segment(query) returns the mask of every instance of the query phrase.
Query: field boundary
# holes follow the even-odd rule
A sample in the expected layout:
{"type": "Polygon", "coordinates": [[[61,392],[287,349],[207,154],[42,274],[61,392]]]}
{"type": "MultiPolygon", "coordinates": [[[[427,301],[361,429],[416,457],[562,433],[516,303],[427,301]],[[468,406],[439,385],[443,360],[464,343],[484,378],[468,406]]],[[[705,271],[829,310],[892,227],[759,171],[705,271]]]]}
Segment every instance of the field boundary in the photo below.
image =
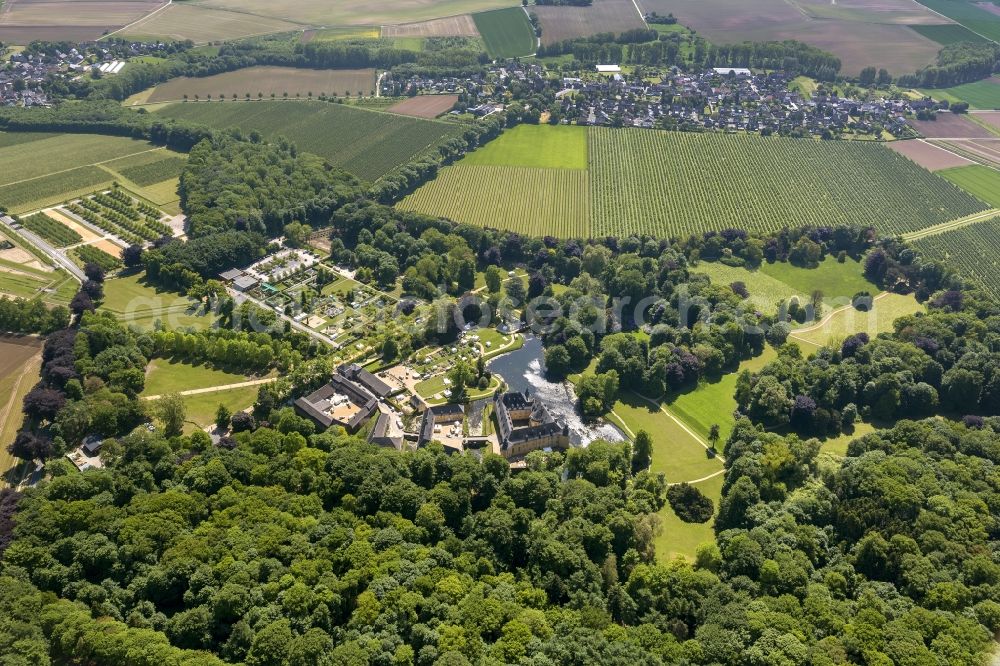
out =
{"type": "Polygon", "coordinates": [[[901,235],[902,239],[908,242],[950,231],[982,222],[1000,216],[1000,209],[992,208],[992,209],[979,213],[952,221],[937,225],[918,231],[901,235]]]}
{"type": "Polygon", "coordinates": [[[165,9],[173,3],[173,0],[167,0],[167,2],[149,13],[130,23],[106,34],[101,36],[97,41],[102,41],[143,21],[154,16],[165,9]]]}

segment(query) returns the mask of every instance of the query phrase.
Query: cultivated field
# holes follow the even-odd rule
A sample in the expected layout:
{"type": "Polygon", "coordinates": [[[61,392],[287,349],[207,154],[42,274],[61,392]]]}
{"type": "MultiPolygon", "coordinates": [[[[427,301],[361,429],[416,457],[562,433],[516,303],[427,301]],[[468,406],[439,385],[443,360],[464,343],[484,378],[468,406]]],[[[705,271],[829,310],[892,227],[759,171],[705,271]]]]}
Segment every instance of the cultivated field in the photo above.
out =
{"type": "Polygon", "coordinates": [[[305,26],[299,24],[268,17],[233,11],[221,11],[183,2],[183,4],[173,3],[164,9],[137,22],[121,32],[119,36],[173,40],[191,40],[197,43],[205,43],[218,40],[229,40],[251,36],[300,30],[305,26]]]}
{"type": "Polygon", "coordinates": [[[884,233],[903,233],[956,219],[986,209],[982,202],[879,144],[856,142],[829,142],[748,135],[701,134],[626,129],[525,126],[508,133],[450,167],[405,199],[401,206],[470,223],[508,228],[527,233],[569,236],[650,234],[665,236],[686,235],[712,229],[739,228],[766,230],[795,225],[873,224],[884,233]],[[590,186],[573,185],[576,193],[564,204],[557,204],[567,193],[549,189],[577,183],[583,173],[590,186]],[[589,142],[585,150],[578,145],[584,134],[589,142]],[[588,195],[589,207],[577,200],[588,195]],[[552,172],[569,171],[559,179],[552,172]],[[572,207],[560,212],[558,205],[572,207]]]}
{"type": "Polygon", "coordinates": [[[594,0],[593,5],[582,7],[568,6],[539,5],[532,7],[531,11],[537,15],[542,28],[541,40],[544,45],[552,44],[565,40],[606,32],[620,33],[632,29],[645,28],[645,23],[631,0],[594,0]]]}
{"type": "Polygon", "coordinates": [[[261,95],[269,99],[272,95],[281,99],[286,93],[290,97],[314,95],[368,95],[373,91],[375,83],[375,69],[327,70],[260,66],[242,69],[206,77],[190,78],[186,77],[176,78],[157,86],[148,99],[152,103],[192,99],[223,98],[230,100],[234,94],[242,101],[248,93],[254,101],[261,95]]]}
{"type": "Polygon", "coordinates": [[[431,119],[450,111],[458,101],[458,95],[424,95],[411,98],[390,106],[385,110],[390,112],[414,117],[431,119]]]}
{"type": "Polygon", "coordinates": [[[381,36],[388,38],[413,37],[438,37],[459,36],[478,37],[479,33],[475,23],[469,14],[460,15],[412,23],[393,25],[386,25],[382,27],[381,36]]]}
{"type": "Polygon", "coordinates": [[[124,157],[160,150],[148,143],[128,138],[83,134],[24,134],[17,139],[29,139],[0,145],[0,201],[0,205],[15,214],[43,207],[111,184],[116,176],[99,165],[124,157]]]}
{"type": "Polygon", "coordinates": [[[166,116],[181,118],[217,127],[240,127],[248,131],[256,129],[269,136],[283,135],[302,148],[319,155],[364,179],[375,180],[458,133],[462,127],[453,124],[355,108],[339,104],[320,102],[266,102],[192,103],[171,105],[157,112],[166,116]]]}
{"type": "Polygon", "coordinates": [[[7,447],[12,443],[23,422],[23,416],[21,410],[23,398],[38,380],[41,363],[41,340],[36,338],[5,338],[0,338],[0,418],[0,488],[9,485],[16,485],[20,479],[24,470],[13,470],[18,460],[7,451],[7,447]]]}
{"type": "Polygon", "coordinates": [[[970,119],[967,115],[945,112],[936,114],[936,120],[909,120],[908,123],[925,137],[931,139],[946,138],[972,139],[979,138],[998,138],[998,136],[970,119]]]}
{"type": "Polygon", "coordinates": [[[503,166],[468,166],[460,164],[443,168],[435,178],[399,203],[400,208],[446,217],[455,221],[513,230],[526,235],[590,236],[590,195],[587,171],[571,169],[549,169],[503,166]]]}
{"type": "Polygon", "coordinates": [[[977,165],[940,171],[940,175],[994,207],[1000,207],[1000,171],[983,166],[977,165]]]}
{"type": "Polygon", "coordinates": [[[1000,109],[1000,77],[995,76],[991,78],[948,88],[930,89],[920,89],[921,93],[939,100],[946,100],[950,102],[968,102],[973,109],[1000,109]]]}
{"type": "Polygon", "coordinates": [[[276,3],[265,0],[196,0],[197,6],[219,9],[265,17],[270,17],[300,24],[341,26],[346,25],[389,25],[415,22],[444,17],[454,16],[512,5],[511,0],[397,0],[375,3],[358,0],[340,0],[332,3],[327,0],[298,0],[294,2],[276,3]]]}
{"type": "Polygon", "coordinates": [[[969,165],[973,163],[971,160],[922,140],[906,140],[904,141],[893,141],[886,144],[887,147],[910,159],[920,166],[932,171],[969,165]]]}
{"type": "Polygon", "coordinates": [[[995,296],[1000,297],[1000,218],[994,218],[982,222],[918,239],[912,243],[924,256],[945,262],[962,276],[981,285],[995,296]]]}
{"type": "Polygon", "coordinates": [[[137,20],[166,3],[155,0],[6,0],[0,8],[0,41],[7,43],[26,44],[35,39],[81,41],[98,39],[102,34],[137,20]]]}
{"type": "Polygon", "coordinates": [[[555,126],[523,124],[504,133],[502,137],[489,143],[465,157],[461,165],[480,165],[539,168],[587,169],[587,128],[575,126],[555,126]]]}
{"type": "Polygon", "coordinates": [[[988,11],[970,2],[951,0],[917,0],[921,4],[936,12],[945,16],[963,25],[972,31],[994,41],[1000,41],[1000,14],[988,11]]]}
{"type": "Polygon", "coordinates": [[[381,29],[377,26],[343,26],[338,27],[319,29],[311,29],[303,31],[301,41],[305,43],[312,41],[337,41],[351,39],[376,39],[380,37],[381,33],[381,29]]]}
{"type": "Polygon", "coordinates": [[[519,7],[477,13],[473,15],[473,20],[490,56],[496,58],[505,58],[529,55],[535,52],[537,41],[532,27],[525,12],[519,7]]]}
{"type": "Polygon", "coordinates": [[[952,140],[948,141],[938,140],[932,141],[932,143],[977,163],[1000,169],[1000,142],[995,139],[984,139],[980,140],[952,140]]]}
{"type": "Polygon", "coordinates": [[[983,209],[983,205],[953,186],[880,145],[857,142],[822,142],[751,135],[695,134],[653,131],[592,128],[589,132],[591,191],[593,198],[593,229],[596,235],[644,233],[667,235],[697,233],[707,229],[740,228],[755,230],[774,229],[784,225],[853,223],[874,225],[883,233],[902,233],[961,217],[983,209]]]}
{"type": "Polygon", "coordinates": [[[954,24],[928,25],[915,25],[911,26],[913,30],[926,37],[942,45],[947,45],[961,42],[982,43],[989,42],[984,37],[972,32],[967,28],[959,24],[954,24]]]}
{"type": "Polygon", "coordinates": [[[923,66],[934,63],[941,45],[913,31],[905,23],[944,23],[948,21],[901,0],[860,0],[847,4],[816,1],[754,0],[737,3],[726,0],[637,0],[643,12],[672,13],[684,24],[695,29],[711,42],[723,44],[751,41],[779,41],[795,39],[834,53],[842,60],[842,73],[855,75],[868,64],[884,67],[894,74],[912,73],[923,66]]]}
{"type": "Polygon", "coordinates": [[[999,131],[1000,131],[1000,112],[983,112],[981,113],[974,114],[977,121],[983,122],[999,131]]]}

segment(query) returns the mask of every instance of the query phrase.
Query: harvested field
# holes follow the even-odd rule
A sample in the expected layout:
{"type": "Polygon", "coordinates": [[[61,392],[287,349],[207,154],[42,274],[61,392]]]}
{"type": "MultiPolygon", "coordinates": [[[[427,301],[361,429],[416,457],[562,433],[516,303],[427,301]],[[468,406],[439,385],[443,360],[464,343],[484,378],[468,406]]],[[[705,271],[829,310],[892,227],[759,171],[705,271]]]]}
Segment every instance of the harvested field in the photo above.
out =
{"type": "Polygon", "coordinates": [[[829,0],[793,0],[791,1],[809,15],[818,19],[838,19],[870,23],[890,23],[908,25],[935,25],[945,23],[948,21],[919,4],[910,0],[838,0],[834,3],[829,0]]]}
{"type": "Polygon", "coordinates": [[[272,33],[296,31],[302,29],[302,25],[276,19],[242,13],[216,10],[189,4],[178,4],[174,3],[161,11],[128,27],[119,35],[140,38],[150,38],[180,40],[189,39],[197,43],[204,43],[217,40],[227,40],[272,33]]]}
{"type": "Polygon", "coordinates": [[[934,171],[973,164],[971,160],[952,153],[942,148],[921,140],[889,141],[886,146],[898,153],[905,156],[926,169],[934,171]]]}
{"type": "Polygon", "coordinates": [[[937,114],[937,119],[932,121],[911,120],[907,122],[925,137],[931,139],[949,139],[953,138],[962,139],[991,138],[999,138],[987,129],[976,123],[964,115],[945,112],[937,114]]]}
{"type": "Polygon", "coordinates": [[[950,141],[934,140],[930,142],[980,164],[1000,169],[1000,141],[988,140],[954,140],[950,141]]]}
{"type": "MultiPolygon", "coordinates": [[[[818,18],[786,0],[753,0],[736,4],[727,0],[637,0],[642,12],[673,13],[682,24],[694,28],[711,42],[722,44],[739,43],[746,41],[780,41],[792,39],[802,41],[837,55],[842,60],[842,74],[855,75],[868,65],[884,67],[895,75],[912,73],[921,67],[935,62],[940,45],[899,23],[875,20],[872,15],[894,16],[878,10],[879,4],[865,2],[866,12],[845,19],[846,14],[831,18],[818,18]]],[[[809,7],[814,9],[818,6],[810,3],[809,7]]]]}
{"type": "Polygon", "coordinates": [[[98,39],[102,34],[140,19],[165,3],[155,0],[7,0],[0,9],[0,42],[26,44],[34,39],[82,41],[98,39]]]}
{"type": "Polygon", "coordinates": [[[458,100],[458,95],[424,95],[411,98],[388,107],[387,111],[404,115],[422,118],[434,118],[452,109],[458,100]]]}
{"type": "Polygon", "coordinates": [[[116,258],[120,258],[122,253],[122,248],[114,242],[106,239],[102,239],[95,242],[89,243],[89,246],[96,248],[116,258]]]}
{"type": "Polygon", "coordinates": [[[181,77],[157,86],[149,98],[150,103],[183,100],[185,95],[192,100],[197,96],[204,100],[210,95],[214,100],[223,96],[230,100],[234,94],[242,101],[248,92],[255,101],[261,92],[265,98],[270,98],[272,94],[280,98],[286,93],[291,97],[298,95],[306,98],[311,91],[313,96],[349,93],[353,96],[360,92],[368,95],[374,87],[375,69],[323,70],[263,66],[259,66],[198,78],[181,77]]]}
{"type": "Polygon", "coordinates": [[[64,226],[70,229],[80,236],[81,240],[78,242],[87,243],[98,240],[100,236],[92,231],[88,228],[71,219],[67,216],[59,211],[50,209],[43,212],[46,216],[58,222],[64,226]]]}
{"type": "Polygon", "coordinates": [[[976,119],[1000,130],[1000,112],[995,111],[993,112],[987,112],[974,114],[976,119]]]}
{"type": "Polygon", "coordinates": [[[542,44],[547,45],[570,39],[606,32],[620,33],[631,29],[644,28],[645,24],[631,0],[594,0],[593,5],[584,7],[541,5],[533,7],[531,11],[537,15],[542,28],[542,44]]]}
{"type": "Polygon", "coordinates": [[[263,17],[271,17],[301,24],[342,26],[355,25],[391,25],[417,22],[443,17],[456,16],[489,9],[513,6],[511,0],[394,0],[390,2],[365,2],[361,0],[340,0],[333,2],[326,0],[297,0],[293,2],[276,3],[265,0],[199,0],[197,6],[241,12],[263,17]]]}
{"type": "Polygon", "coordinates": [[[403,37],[436,37],[459,36],[479,37],[479,32],[470,14],[461,15],[407,24],[391,25],[382,26],[382,37],[390,38],[403,37]]]}
{"type": "Polygon", "coordinates": [[[12,443],[23,422],[21,408],[23,398],[38,380],[41,363],[41,339],[32,337],[2,337],[0,341],[0,392],[4,396],[0,403],[0,487],[10,484],[16,485],[22,475],[12,469],[19,461],[7,451],[7,447],[12,443]]]}

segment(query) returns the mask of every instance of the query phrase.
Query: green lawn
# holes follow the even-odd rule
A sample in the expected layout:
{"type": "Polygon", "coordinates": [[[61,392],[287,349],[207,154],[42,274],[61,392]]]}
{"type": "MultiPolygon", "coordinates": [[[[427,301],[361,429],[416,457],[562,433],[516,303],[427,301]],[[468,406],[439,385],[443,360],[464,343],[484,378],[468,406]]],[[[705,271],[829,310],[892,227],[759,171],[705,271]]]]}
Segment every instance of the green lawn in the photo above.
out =
{"type": "Polygon", "coordinates": [[[184,401],[186,408],[186,419],[193,422],[202,428],[208,427],[214,424],[216,414],[219,404],[224,404],[233,414],[252,406],[258,394],[259,386],[254,386],[231,389],[215,392],[185,396],[184,401]]]}
{"type": "Polygon", "coordinates": [[[778,357],[773,347],[767,346],[762,354],[754,358],[742,362],[737,370],[726,374],[716,381],[703,381],[693,390],[667,397],[668,409],[685,423],[690,428],[706,439],[713,424],[720,425],[720,436],[719,449],[721,450],[733,427],[732,413],[738,407],[734,396],[738,374],[744,370],[757,371],[778,357]]]}
{"type": "Polygon", "coordinates": [[[246,381],[248,376],[217,369],[204,365],[193,365],[179,360],[158,358],[152,360],[147,368],[145,388],[142,395],[148,396],[230,384],[246,381]]]}
{"type": "Polygon", "coordinates": [[[848,306],[838,311],[820,326],[806,326],[802,331],[794,330],[789,340],[798,344],[804,353],[810,353],[822,346],[837,346],[846,336],[863,331],[873,338],[880,333],[893,330],[893,323],[898,317],[924,311],[924,306],[916,301],[912,295],[905,295],[886,293],[878,298],[870,312],[862,312],[848,306]]]}
{"type": "Polygon", "coordinates": [[[879,288],[864,277],[861,263],[849,258],[843,263],[839,263],[834,256],[828,256],[817,268],[811,269],[795,266],[787,262],[764,263],[760,268],[760,272],[788,285],[798,293],[807,296],[818,290],[824,294],[824,300],[828,303],[850,298],[859,291],[877,292],[879,288]]]}
{"type": "Polygon", "coordinates": [[[475,165],[544,168],[587,169],[587,131],[586,127],[570,126],[555,126],[523,124],[506,131],[499,137],[465,157],[462,164],[475,165]]]}
{"type": "Polygon", "coordinates": [[[1000,207],[1000,172],[986,166],[976,165],[974,166],[956,167],[936,172],[941,176],[978,198],[995,207],[1000,207]]]}
{"type": "Polygon", "coordinates": [[[615,405],[610,419],[625,426],[626,433],[633,435],[639,430],[645,430],[653,437],[654,449],[651,468],[653,472],[663,472],[668,482],[692,481],[712,474],[722,469],[722,461],[710,457],[704,446],[668,415],[652,404],[633,394],[625,393],[615,405]]]}
{"type": "Polygon", "coordinates": [[[473,14],[473,19],[482,37],[489,55],[494,58],[509,58],[530,55],[536,51],[536,37],[525,12],[519,7],[512,7],[473,14]]]}
{"type": "MultiPolygon", "coordinates": [[[[659,513],[662,530],[654,541],[657,558],[662,564],[679,556],[689,560],[694,558],[698,547],[703,544],[713,542],[715,538],[713,527],[714,518],[704,523],[686,523],[677,517],[668,502],[659,513]]],[[[717,515],[725,476],[721,474],[696,484],[698,489],[713,501],[717,515]]]]}
{"type": "Polygon", "coordinates": [[[104,300],[101,307],[114,313],[125,323],[150,330],[158,319],[167,329],[175,329],[184,327],[207,328],[212,324],[215,318],[213,314],[204,314],[200,305],[194,300],[173,292],[156,287],[145,280],[145,273],[142,272],[107,280],[104,289],[104,300]]]}
{"type": "Polygon", "coordinates": [[[978,109],[1000,109],[1000,76],[948,88],[920,89],[921,93],[936,99],[952,102],[967,101],[971,107],[978,109]]]}
{"type": "Polygon", "coordinates": [[[732,267],[716,262],[703,261],[691,269],[693,273],[707,274],[713,284],[729,285],[735,282],[744,282],[750,294],[750,301],[753,306],[763,312],[774,312],[779,301],[786,301],[799,292],[787,284],[759,270],[753,271],[740,267],[732,267]]]}

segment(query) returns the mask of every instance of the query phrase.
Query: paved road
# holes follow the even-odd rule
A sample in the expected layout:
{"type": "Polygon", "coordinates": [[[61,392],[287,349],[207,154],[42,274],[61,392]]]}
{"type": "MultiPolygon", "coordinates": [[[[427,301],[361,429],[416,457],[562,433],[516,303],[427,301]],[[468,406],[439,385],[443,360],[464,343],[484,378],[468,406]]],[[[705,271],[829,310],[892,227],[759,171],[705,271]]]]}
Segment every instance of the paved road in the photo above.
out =
{"type": "MultiPolygon", "coordinates": [[[[72,275],[82,282],[86,280],[86,276],[80,268],[55,248],[35,234],[23,227],[14,231],[22,236],[28,241],[40,249],[56,262],[56,264],[67,270],[72,275]]],[[[2,217],[0,219],[6,226],[10,226],[13,221],[10,217],[2,217]]]]}

